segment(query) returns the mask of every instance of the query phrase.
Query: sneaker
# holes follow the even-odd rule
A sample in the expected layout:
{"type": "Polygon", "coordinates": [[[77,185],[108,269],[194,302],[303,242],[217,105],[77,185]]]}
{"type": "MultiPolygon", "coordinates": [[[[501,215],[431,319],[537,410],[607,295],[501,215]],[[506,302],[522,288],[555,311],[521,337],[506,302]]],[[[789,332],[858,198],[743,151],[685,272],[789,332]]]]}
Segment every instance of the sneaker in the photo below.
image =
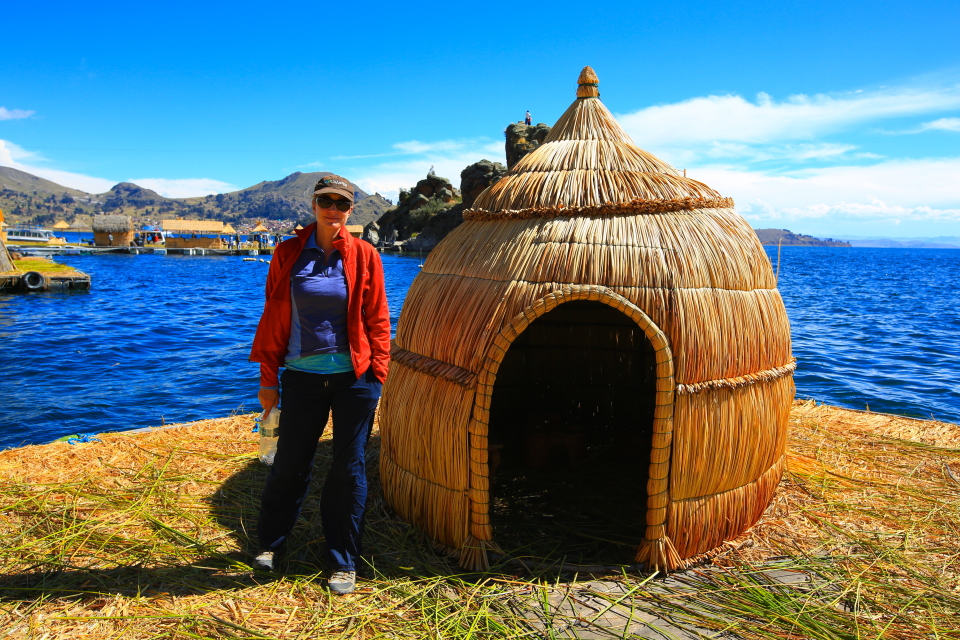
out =
{"type": "Polygon", "coordinates": [[[275,566],[274,564],[275,560],[275,552],[268,550],[262,550],[254,557],[253,562],[254,568],[263,571],[273,571],[275,566]]]}
{"type": "Polygon", "coordinates": [[[343,595],[353,593],[355,589],[356,579],[356,571],[337,571],[332,573],[328,581],[328,586],[332,592],[339,595],[343,595]]]}

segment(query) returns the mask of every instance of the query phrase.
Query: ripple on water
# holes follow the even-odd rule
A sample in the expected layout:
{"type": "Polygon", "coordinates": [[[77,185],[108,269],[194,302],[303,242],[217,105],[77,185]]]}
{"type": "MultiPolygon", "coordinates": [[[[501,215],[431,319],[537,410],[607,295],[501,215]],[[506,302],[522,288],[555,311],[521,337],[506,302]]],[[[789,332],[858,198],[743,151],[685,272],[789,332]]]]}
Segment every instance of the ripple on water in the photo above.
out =
{"type": "MultiPolygon", "coordinates": [[[[0,296],[0,371],[5,421],[0,447],[47,441],[68,433],[127,429],[225,415],[237,409],[255,411],[259,368],[246,360],[262,306],[266,264],[233,257],[142,256],[110,255],[59,258],[94,277],[92,292],[0,296]]],[[[960,312],[956,305],[956,283],[960,281],[960,250],[905,250],[786,247],[781,251],[780,288],[792,323],[798,395],[845,406],[960,421],[960,395],[955,384],[960,374],[960,312]]],[[[405,293],[419,270],[418,257],[383,256],[392,327],[395,331],[405,293]]]]}

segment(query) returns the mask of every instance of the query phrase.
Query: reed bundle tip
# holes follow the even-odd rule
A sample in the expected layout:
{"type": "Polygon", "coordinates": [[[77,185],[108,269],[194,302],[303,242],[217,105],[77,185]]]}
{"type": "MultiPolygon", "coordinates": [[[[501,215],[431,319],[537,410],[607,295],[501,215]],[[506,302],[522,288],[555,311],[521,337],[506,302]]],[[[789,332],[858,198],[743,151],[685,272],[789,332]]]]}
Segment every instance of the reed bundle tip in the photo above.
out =
{"type": "Polygon", "coordinates": [[[585,66],[578,77],[577,98],[592,97],[599,97],[599,79],[591,66],[585,66]]]}

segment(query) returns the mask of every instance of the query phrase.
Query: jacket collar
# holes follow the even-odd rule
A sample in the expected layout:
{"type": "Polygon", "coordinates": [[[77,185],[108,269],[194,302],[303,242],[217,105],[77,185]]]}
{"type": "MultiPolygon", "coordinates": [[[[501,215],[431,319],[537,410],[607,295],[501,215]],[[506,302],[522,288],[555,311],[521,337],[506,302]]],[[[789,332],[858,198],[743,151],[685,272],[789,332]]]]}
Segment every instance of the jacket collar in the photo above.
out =
{"type": "MultiPolygon", "coordinates": [[[[353,242],[356,240],[346,229],[346,225],[343,225],[333,240],[333,245],[345,259],[351,251],[353,242]]],[[[300,251],[302,251],[307,242],[308,238],[315,233],[317,224],[315,221],[306,227],[296,231],[297,236],[300,243],[300,251]]]]}

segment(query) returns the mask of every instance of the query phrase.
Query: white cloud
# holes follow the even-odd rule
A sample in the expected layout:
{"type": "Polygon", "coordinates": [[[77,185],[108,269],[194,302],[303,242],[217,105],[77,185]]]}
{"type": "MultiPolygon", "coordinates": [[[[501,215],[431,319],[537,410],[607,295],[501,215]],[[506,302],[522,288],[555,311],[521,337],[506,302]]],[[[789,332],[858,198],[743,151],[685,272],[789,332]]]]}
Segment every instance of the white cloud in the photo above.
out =
{"type": "Polygon", "coordinates": [[[947,131],[960,132],[960,118],[942,118],[931,122],[925,123],[921,126],[922,131],[937,130],[943,130],[947,131]]]}
{"type": "Polygon", "coordinates": [[[26,160],[34,162],[44,161],[44,159],[32,152],[26,150],[13,143],[0,139],[0,165],[14,168],[51,181],[61,185],[91,193],[102,193],[109,190],[117,182],[82,174],[63,171],[30,164],[24,164],[19,160],[26,160]]]}
{"type": "Polygon", "coordinates": [[[393,144],[393,148],[404,154],[421,154],[430,153],[457,152],[470,147],[476,145],[478,141],[472,140],[444,140],[426,143],[415,140],[393,144]]]}
{"type": "MultiPolygon", "coordinates": [[[[752,101],[736,95],[698,97],[678,103],[651,107],[617,117],[638,145],[687,170],[687,175],[702,181],[736,200],[739,209],[752,223],[790,227],[795,223],[811,233],[815,228],[828,233],[859,228],[878,233],[895,233],[897,224],[955,235],[960,229],[960,157],[906,158],[883,157],[864,148],[878,131],[865,129],[863,125],[888,119],[916,117],[960,108],[960,84],[916,81],[908,85],[827,95],[795,95],[779,101],[761,93],[752,101]],[[828,134],[835,138],[842,134],[857,135],[855,142],[824,140],[828,134]]],[[[923,131],[960,131],[960,117],[942,117],[898,133],[919,133],[923,131]]],[[[890,145],[884,145],[884,153],[892,153],[890,145]]]]}
{"type": "Polygon", "coordinates": [[[237,190],[236,186],[218,180],[206,178],[186,179],[142,178],[127,180],[144,188],[150,189],[165,197],[174,198],[184,198],[211,195],[237,190]]]}
{"type": "Polygon", "coordinates": [[[868,202],[874,199],[905,207],[933,206],[954,209],[960,205],[960,157],[943,159],[890,160],[867,166],[839,166],[802,169],[781,174],[773,174],[736,168],[706,167],[690,169],[687,176],[705,182],[725,195],[742,202],[760,199],[780,208],[826,202],[868,202]]]}
{"type": "Polygon", "coordinates": [[[841,143],[806,143],[759,145],[722,141],[714,141],[695,147],[674,147],[664,150],[661,157],[670,159],[671,163],[682,168],[707,161],[738,161],[748,163],[764,162],[773,160],[800,163],[823,160],[835,160],[845,157],[863,158],[867,157],[878,158],[875,154],[861,152],[853,153],[858,149],[857,145],[841,143]]]}
{"type": "Polygon", "coordinates": [[[756,101],[751,102],[738,95],[698,97],[678,103],[648,107],[635,112],[618,116],[619,121],[640,147],[660,147],[696,145],[719,141],[753,144],[766,144],[791,140],[813,139],[858,124],[889,118],[923,114],[960,107],[960,83],[936,87],[913,87],[907,86],[830,95],[793,95],[779,103],[764,93],[758,94],[756,101]]]}
{"type": "Polygon", "coordinates": [[[431,142],[409,141],[397,143],[391,146],[397,151],[388,155],[410,157],[359,167],[350,174],[350,179],[370,194],[377,192],[395,202],[400,189],[413,187],[418,181],[424,179],[432,166],[437,175],[449,179],[453,186],[459,188],[461,170],[483,158],[503,162],[504,144],[485,139],[467,140],[444,140],[431,142]]]}
{"type": "Polygon", "coordinates": [[[736,201],[738,211],[755,226],[767,224],[789,228],[794,224],[815,224],[827,234],[835,234],[842,228],[852,229],[854,225],[868,226],[876,233],[895,233],[893,226],[908,222],[912,225],[923,223],[928,231],[935,225],[938,234],[960,232],[960,182],[956,178],[960,173],[960,158],[917,160],[889,160],[869,166],[844,166],[803,169],[777,175],[731,167],[704,167],[688,171],[688,176],[706,183],[736,201]]]}
{"type": "MultiPolygon", "coordinates": [[[[42,157],[11,142],[0,139],[0,166],[7,166],[51,181],[63,186],[81,190],[93,194],[103,193],[110,190],[120,180],[112,180],[44,167],[35,163],[46,161],[42,157]]],[[[206,178],[192,179],[165,179],[144,178],[127,181],[152,190],[167,197],[189,197],[220,193],[237,189],[233,185],[220,181],[206,178]]]]}
{"type": "Polygon", "coordinates": [[[25,119],[35,114],[35,111],[29,110],[12,109],[12,110],[0,106],[0,121],[6,120],[25,119]]]}
{"type": "Polygon", "coordinates": [[[34,153],[26,150],[12,142],[0,139],[0,164],[7,166],[12,166],[12,164],[20,160],[29,159],[39,160],[40,158],[34,153]]]}
{"type": "Polygon", "coordinates": [[[896,131],[888,131],[884,130],[880,132],[887,135],[910,135],[928,132],[929,131],[947,131],[960,132],[960,118],[949,117],[947,118],[942,118],[929,122],[924,123],[917,127],[909,129],[896,131]]]}

